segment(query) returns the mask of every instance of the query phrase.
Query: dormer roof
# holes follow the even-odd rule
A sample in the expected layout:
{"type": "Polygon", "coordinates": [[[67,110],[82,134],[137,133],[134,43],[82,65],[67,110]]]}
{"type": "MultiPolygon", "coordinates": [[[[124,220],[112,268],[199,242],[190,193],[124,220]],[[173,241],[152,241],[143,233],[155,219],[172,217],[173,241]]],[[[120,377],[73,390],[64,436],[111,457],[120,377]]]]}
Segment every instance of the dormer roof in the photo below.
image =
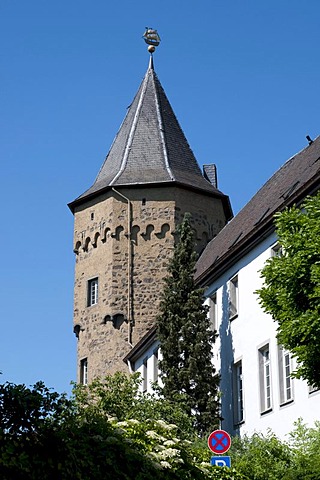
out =
{"type": "Polygon", "coordinates": [[[157,76],[154,70],[152,56],[151,57],[148,69],[135,97],[115,138],[108,154],[92,186],[73,202],[69,206],[73,212],[75,206],[101,193],[110,187],[174,184],[201,191],[209,195],[221,197],[228,217],[232,216],[228,197],[221,192],[203,175],[157,76]]]}

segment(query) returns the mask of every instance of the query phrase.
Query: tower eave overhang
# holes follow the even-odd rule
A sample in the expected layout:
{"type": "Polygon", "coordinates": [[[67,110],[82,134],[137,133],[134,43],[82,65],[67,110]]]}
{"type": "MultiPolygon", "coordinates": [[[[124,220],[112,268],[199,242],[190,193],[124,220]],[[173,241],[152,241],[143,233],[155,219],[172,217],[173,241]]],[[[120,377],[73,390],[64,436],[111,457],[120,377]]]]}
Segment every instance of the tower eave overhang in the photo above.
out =
{"type": "Polygon", "coordinates": [[[162,182],[153,182],[145,183],[147,182],[125,184],[109,185],[98,190],[88,194],[84,194],[68,204],[70,210],[74,215],[76,207],[80,206],[91,200],[104,194],[113,189],[124,188],[128,189],[147,188],[152,188],[177,187],[203,194],[204,195],[221,199],[223,206],[224,212],[226,216],[226,220],[229,221],[233,216],[232,208],[230,202],[229,197],[208,183],[208,188],[203,188],[185,183],[176,181],[164,181],[162,182]]]}

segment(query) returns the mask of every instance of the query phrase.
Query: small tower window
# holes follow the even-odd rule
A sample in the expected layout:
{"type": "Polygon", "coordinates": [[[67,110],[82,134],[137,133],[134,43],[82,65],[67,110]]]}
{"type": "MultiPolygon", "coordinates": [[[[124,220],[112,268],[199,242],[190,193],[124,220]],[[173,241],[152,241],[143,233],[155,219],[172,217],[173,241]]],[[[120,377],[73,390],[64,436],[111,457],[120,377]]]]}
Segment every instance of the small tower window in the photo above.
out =
{"type": "Polygon", "coordinates": [[[141,204],[143,205],[141,206],[145,206],[146,204],[146,198],[142,198],[141,204]]]}
{"type": "Polygon", "coordinates": [[[88,281],[88,292],[87,307],[92,306],[98,303],[98,278],[93,278],[88,281]]]}
{"type": "Polygon", "coordinates": [[[90,217],[92,222],[93,219],[94,221],[94,212],[91,212],[90,217]]]}
{"type": "Polygon", "coordinates": [[[88,363],[87,358],[85,358],[81,360],[80,365],[80,383],[84,385],[87,385],[88,383],[88,363]]]}

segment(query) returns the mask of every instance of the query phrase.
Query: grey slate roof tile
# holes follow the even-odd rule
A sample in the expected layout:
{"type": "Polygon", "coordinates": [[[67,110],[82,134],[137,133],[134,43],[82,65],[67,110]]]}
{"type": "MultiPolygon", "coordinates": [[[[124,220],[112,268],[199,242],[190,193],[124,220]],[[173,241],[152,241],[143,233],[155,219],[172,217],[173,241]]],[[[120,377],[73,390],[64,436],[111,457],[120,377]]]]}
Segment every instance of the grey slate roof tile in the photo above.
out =
{"type": "Polygon", "coordinates": [[[259,241],[268,228],[273,228],[273,217],[276,212],[303,199],[305,195],[311,193],[320,187],[320,136],[313,143],[291,158],[271,177],[244,207],[218,234],[206,247],[197,263],[195,278],[204,285],[208,278],[239,258],[248,244],[256,240],[259,241]]]}
{"type": "Polygon", "coordinates": [[[153,68],[153,63],[151,59],[149,67],[136,95],[117,134],[94,183],[87,191],[70,204],[70,208],[106,188],[114,186],[127,186],[151,184],[158,184],[172,182],[191,188],[199,189],[211,195],[223,197],[226,209],[231,214],[228,198],[204,177],[193,153],[179,124],[163,89],[153,68]]]}

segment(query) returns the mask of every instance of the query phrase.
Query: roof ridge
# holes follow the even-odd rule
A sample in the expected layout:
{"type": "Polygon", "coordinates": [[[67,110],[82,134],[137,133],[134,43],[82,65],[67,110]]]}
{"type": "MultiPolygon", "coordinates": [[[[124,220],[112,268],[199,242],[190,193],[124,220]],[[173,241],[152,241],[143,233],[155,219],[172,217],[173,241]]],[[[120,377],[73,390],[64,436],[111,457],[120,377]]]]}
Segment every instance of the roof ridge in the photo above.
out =
{"type": "Polygon", "coordinates": [[[152,71],[154,76],[155,90],[155,99],[157,115],[157,119],[159,123],[160,136],[161,142],[163,149],[165,164],[166,169],[172,181],[175,181],[176,179],[170,167],[168,154],[166,141],[164,133],[164,128],[161,113],[159,98],[159,94],[157,86],[155,79],[157,79],[157,77],[153,69],[152,71]]]}
{"type": "Polygon", "coordinates": [[[110,182],[110,185],[113,185],[123,172],[125,169],[130,151],[134,136],[138,122],[139,115],[142,107],[145,92],[147,88],[148,78],[152,70],[150,64],[143,81],[140,96],[137,107],[132,124],[130,130],[123,157],[120,168],[118,172],[110,182]]]}

